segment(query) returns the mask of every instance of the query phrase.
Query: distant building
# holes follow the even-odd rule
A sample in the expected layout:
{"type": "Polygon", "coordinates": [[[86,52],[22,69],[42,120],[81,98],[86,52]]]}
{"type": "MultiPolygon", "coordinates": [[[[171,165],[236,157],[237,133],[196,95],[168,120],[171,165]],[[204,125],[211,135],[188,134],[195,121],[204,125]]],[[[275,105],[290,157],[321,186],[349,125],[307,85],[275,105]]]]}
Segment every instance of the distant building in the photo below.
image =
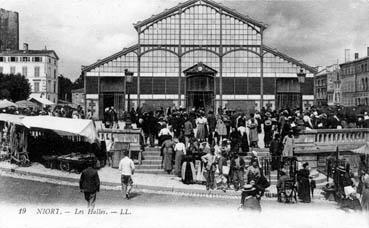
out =
{"type": "Polygon", "coordinates": [[[317,73],[314,77],[314,91],[315,105],[318,106],[326,106],[328,105],[327,92],[327,68],[324,68],[324,69],[317,73]]]}
{"type": "Polygon", "coordinates": [[[327,69],[327,104],[330,106],[335,105],[335,88],[337,84],[337,80],[339,80],[339,69],[338,64],[333,64],[335,65],[328,66],[327,69]]]}
{"type": "Polygon", "coordinates": [[[0,8],[0,51],[9,50],[19,50],[19,17],[17,12],[8,11],[0,8]]]}
{"type": "Polygon", "coordinates": [[[81,89],[72,90],[72,103],[78,105],[80,105],[84,110],[85,106],[85,92],[84,88],[79,88],[81,89]]]}
{"type": "Polygon", "coordinates": [[[369,105],[369,81],[368,83],[369,77],[369,46],[367,52],[368,52],[366,57],[360,58],[359,57],[358,53],[355,53],[355,60],[351,61],[340,64],[341,71],[341,89],[342,97],[341,102],[343,106],[349,106],[369,105]]]}
{"type": "Polygon", "coordinates": [[[23,50],[18,50],[6,51],[0,52],[0,73],[9,74],[20,74],[25,76],[28,80],[31,85],[31,97],[36,97],[45,98],[57,104],[58,96],[58,82],[57,78],[58,72],[58,62],[59,58],[56,53],[52,50],[28,50],[28,44],[24,44],[23,50]]]}

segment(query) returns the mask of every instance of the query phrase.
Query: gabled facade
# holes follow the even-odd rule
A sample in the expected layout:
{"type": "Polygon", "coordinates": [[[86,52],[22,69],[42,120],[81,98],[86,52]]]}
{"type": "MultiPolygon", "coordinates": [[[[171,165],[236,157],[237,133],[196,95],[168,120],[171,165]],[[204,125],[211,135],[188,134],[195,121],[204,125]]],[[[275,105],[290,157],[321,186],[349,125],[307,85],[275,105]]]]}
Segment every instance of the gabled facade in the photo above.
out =
{"type": "Polygon", "coordinates": [[[135,23],[134,27],[138,34],[137,44],[104,59],[83,68],[85,79],[87,109],[89,104],[94,108],[95,118],[101,118],[106,107],[113,106],[121,113],[127,107],[124,74],[125,69],[134,72],[134,80],[131,89],[132,93],[131,98],[134,107],[180,106],[190,108],[201,108],[189,106],[197,103],[190,99],[195,99],[187,84],[187,74],[183,71],[199,63],[204,64],[217,72],[214,76],[214,86],[206,97],[202,108],[217,110],[219,106],[247,110],[246,106],[251,106],[257,109],[267,105],[277,109],[287,107],[292,108],[299,105],[301,94],[305,103],[313,103],[313,75],[317,70],[264,44],[263,35],[266,25],[215,2],[207,0],[190,0],[143,21],[135,23]],[[297,82],[297,74],[302,69],[307,75],[306,83],[301,89],[297,82]]]}

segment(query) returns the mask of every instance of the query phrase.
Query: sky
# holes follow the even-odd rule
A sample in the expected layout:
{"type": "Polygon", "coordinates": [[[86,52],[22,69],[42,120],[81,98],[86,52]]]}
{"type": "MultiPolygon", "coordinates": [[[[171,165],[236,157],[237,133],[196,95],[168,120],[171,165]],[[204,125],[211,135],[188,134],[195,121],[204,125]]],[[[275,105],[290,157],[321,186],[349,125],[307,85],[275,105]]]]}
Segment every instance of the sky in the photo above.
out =
{"type": "MultiPolygon", "coordinates": [[[[30,49],[42,49],[46,46],[49,49],[55,50],[60,58],[59,65],[59,72],[74,81],[81,74],[81,65],[90,65],[98,60],[111,55],[137,42],[137,35],[132,23],[143,20],[166,9],[170,8],[186,0],[27,0],[0,0],[0,8],[19,12],[20,26],[20,49],[24,42],[28,43],[30,49]]],[[[369,0],[219,0],[215,1],[221,3],[268,25],[264,38],[264,43],[294,58],[312,66],[325,66],[344,61],[344,50],[349,49],[353,60],[354,53],[358,52],[360,57],[366,56],[369,43],[369,0]]]]}

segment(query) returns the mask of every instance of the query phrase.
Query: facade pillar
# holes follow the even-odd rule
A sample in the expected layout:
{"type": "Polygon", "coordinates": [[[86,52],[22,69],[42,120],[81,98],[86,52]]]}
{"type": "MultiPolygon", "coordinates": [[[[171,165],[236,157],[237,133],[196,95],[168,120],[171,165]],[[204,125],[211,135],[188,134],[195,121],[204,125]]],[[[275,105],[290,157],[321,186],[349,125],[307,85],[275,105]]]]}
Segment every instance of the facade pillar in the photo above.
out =
{"type": "Polygon", "coordinates": [[[260,31],[261,40],[260,49],[260,111],[264,104],[264,87],[263,89],[264,81],[263,79],[264,75],[264,71],[263,66],[264,68],[263,59],[263,28],[261,28],[260,31]]]}
{"type": "MultiPolygon", "coordinates": [[[[179,9],[179,22],[178,47],[178,84],[178,106],[179,108],[182,104],[181,97],[182,92],[181,94],[182,75],[182,49],[181,45],[182,35],[182,25],[181,27],[182,22],[181,17],[182,13],[182,9],[179,9]]],[[[183,92],[186,93],[186,91],[183,92]]],[[[184,105],[186,105],[185,103],[184,105]]]]}
{"type": "Polygon", "coordinates": [[[223,25],[222,20],[223,16],[222,9],[220,9],[220,33],[219,31],[220,37],[219,58],[219,96],[220,100],[219,105],[222,109],[223,107],[223,80],[222,82],[223,76],[223,47],[222,43],[223,39],[223,25]]]}

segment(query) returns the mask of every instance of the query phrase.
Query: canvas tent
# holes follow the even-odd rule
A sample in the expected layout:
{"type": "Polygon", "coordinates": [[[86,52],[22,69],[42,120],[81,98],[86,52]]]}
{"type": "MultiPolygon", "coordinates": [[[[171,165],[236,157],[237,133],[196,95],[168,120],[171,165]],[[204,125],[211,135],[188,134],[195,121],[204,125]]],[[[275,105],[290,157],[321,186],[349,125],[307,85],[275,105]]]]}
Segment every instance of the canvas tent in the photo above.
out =
{"type": "Polygon", "coordinates": [[[37,109],[40,107],[37,104],[28,100],[22,100],[15,103],[17,104],[19,108],[30,108],[37,109]]]}
{"type": "Polygon", "coordinates": [[[86,137],[90,143],[94,143],[94,142],[98,141],[98,137],[95,126],[92,120],[78,119],[73,119],[56,117],[48,116],[27,116],[23,118],[22,122],[27,128],[31,128],[48,129],[53,131],[60,135],[77,135],[86,137]]]}
{"type": "Polygon", "coordinates": [[[366,144],[359,148],[353,150],[351,151],[357,154],[368,155],[369,155],[369,142],[366,143],[366,144]]]}
{"type": "Polygon", "coordinates": [[[20,115],[16,115],[1,113],[0,116],[0,121],[13,123],[19,125],[23,125],[22,120],[25,116],[20,115]]]}
{"type": "Polygon", "coordinates": [[[56,105],[54,103],[49,100],[45,98],[36,97],[32,97],[28,99],[30,101],[42,106],[45,106],[50,105],[48,106],[56,105]]]}
{"type": "Polygon", "coordinates": [[[17,107],[17,104],[13,103],[14,102],[9,101],[6,99],[2,100],[0,100],[0,109],[4,108],[13,107],[17,107]]]}

